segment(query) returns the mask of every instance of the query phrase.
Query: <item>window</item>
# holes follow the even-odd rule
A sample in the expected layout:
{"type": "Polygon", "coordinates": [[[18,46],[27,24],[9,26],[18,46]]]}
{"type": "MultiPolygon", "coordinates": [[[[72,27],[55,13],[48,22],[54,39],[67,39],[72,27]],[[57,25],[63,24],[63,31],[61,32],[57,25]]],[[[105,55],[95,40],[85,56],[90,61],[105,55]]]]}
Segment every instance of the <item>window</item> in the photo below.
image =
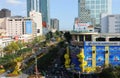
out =
{"type": "Polygon", "coordinates": [[[7,20],[10,21],[12,21],[12,19],[7,20]]]}
{"type": "Polygon", "coordinates": [[[104,4],[105,2],[105,0],[101,0],[101,4],[104,4]]]}
{"type": "Polygon", "coordinates": [[[100,0],[97,0],[96,3],[97,4],[101,3],[100,2],[100,0]]]}

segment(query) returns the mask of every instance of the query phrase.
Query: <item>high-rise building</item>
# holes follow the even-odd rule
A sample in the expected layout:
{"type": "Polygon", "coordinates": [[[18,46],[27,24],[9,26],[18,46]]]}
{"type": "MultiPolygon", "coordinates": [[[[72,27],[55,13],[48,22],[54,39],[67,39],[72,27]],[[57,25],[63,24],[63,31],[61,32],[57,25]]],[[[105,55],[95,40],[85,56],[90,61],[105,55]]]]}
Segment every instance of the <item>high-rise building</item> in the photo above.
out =
{"type": "Polygon", "coordinates": [[[80,1],[79,4],[80,5],[78,11],[79,9],[80,14],[79,12],[80,23],[86,23],[90,22],[90,10],[86,8],[85,4],[85,0],[78,0],[80,1]]]}
{"type": "Polygon", "coordinates": [[[50,29],[57,29],[55,30],[59,31],[59,20],[55,18],[56,19],[51,19],[50,22],[50,29]]]}
{"type": "Polygon", "coordinates": [[[49,5],[49,0],[27,0],[27,16],[29,16],[30,11],[34,11],[33,10],[37,12],[40,12],[42,15],[42,22],[44,27],[46,27],[50,25],[50,18],[49,5]]]}
{"type": "Polygon", "coordinates": [[[114,15],[102,14],[101,17],[101,32],[104,33],[120,33],[120,14],[114,15]]]}
{"type": "Polygon", "coordinates": [[[45,28],[42,26],[42,18],[41,13],[35,11],[31,11],[30,14],[30,18],[35,22],[37,31],[36,32],[37,35],[43,35],[44,33],[43,29],[45,28]]]}
{"type": "Polygon", "coordinates": [[[11,11],[7,9],[1,9],[0,14],[0,18],[9,17],[11,16],[11,11]]]}
{"type": "Polygon", "coordinates": [[[92,21],[92,23],[94,19],[95,24],[98,25],[100,24],[100,15],[103,13],[107,13],[111,14],[112,8],[112,0],[78,0],[78,15],[80,18],[81,22],[85,22],[83,23],[92,21]],[[90,18],[89,16],[90,14],[90,18]]]}

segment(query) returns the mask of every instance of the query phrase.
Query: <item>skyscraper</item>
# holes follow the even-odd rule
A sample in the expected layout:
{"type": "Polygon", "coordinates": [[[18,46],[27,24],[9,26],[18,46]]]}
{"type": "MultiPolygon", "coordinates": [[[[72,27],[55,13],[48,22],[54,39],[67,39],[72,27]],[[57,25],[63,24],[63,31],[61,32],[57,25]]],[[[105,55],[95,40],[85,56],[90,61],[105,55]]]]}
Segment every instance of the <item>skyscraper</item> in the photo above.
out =
{"type": "Polygon", "coordinates": [[[29,12],[34,10],[34,11],[43,13],[42,14],[42,22],[44,27],[47,27],[45,25],[49,26],[50,24],[50,18],[49,5],[49,0],[27,0],[27,16],[29,16],[29,12]]]}
{"type": "Polygon", "coordinates": [[[7,9],[1,9],[0,14],[0,18],[9,17],[11,16],[11,11],[7,9]]]}
{"type": "Polygon", "coordinates": [[[51,19],[50,22],[50,28],[53,29],[57,29],[55,30],[59,31],[59,20],[55,18],[56,19],[51,19]]]}
{"type": "Polygon", "coordinates": [[[112,8],[112,0],[78,0],[78,16],[79,16],[81,21],[84,22],[89,22],[94,20],[95,24],[98,25],[100,24],[100,16],[102,13],[106,13],[111,14],[112,8]],[[90,18],[89,16],[90,14],[90,18]]]}

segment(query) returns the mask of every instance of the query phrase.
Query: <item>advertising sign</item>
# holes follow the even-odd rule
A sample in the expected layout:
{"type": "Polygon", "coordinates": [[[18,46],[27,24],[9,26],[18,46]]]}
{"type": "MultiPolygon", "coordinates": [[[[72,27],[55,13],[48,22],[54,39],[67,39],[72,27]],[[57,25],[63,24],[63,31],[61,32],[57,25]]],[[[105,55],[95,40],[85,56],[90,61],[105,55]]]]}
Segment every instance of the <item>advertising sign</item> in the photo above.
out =
{"type": "Polygon", "coordinates": [[[109,63],[114,66],[119,65],[120,65],[120,42],[90,42],[86,41],[88,42],[84,42],[84,48],[85,60],[87,60],[88,62],[88,66],[93,65],[91,63],[92,61],[89,62],[88,58],[90,59],[91,58],[92,60],[92,46],[95,46],[96,48],[95,53],[96,51],[96,66],[103,66],[105,64],[105,60],[108,58],[105,58],[106,53],[105,48],[107,46],[109,46],[109,51],[108,49],[109,53],[109,63]]]}
{"type": "Polygon", "coordinates": [[[96,49],[96,66],[101,66],[105,64],[105,46],[97,46],[96,49]]]}
{"type": "Polygon", "coordinates": [[[26,22],[26,34],[32,34],[32,21],[28,20],[26,22]]]}
{"type": "Polygon", "coordinates": [[[85,41],[85,46],[120,46],[120,42],[91,42],[87,41],[86,43],[85,41]]]}
{"type": "Polygon", "coordinates": [[[92,47],[90,46],[85,46],[84,49],[85,60],[87,61],[87,66],[91,67],[92,65],[92,47]]]}
{"type": "Polygon", "coordinates": [[[109,60],[110,64],[115,66],[116,65],[120,65],[120,46],[110,46],[109,49],[110,54],[109,52],[110,56],[109,54],[109,60]]]}
{"type": "Polygon", "coordinates": [[[88,23],[75,23],[74,27],[75,25],[75,30],[77,31],[86,32],[84,31],[88,32],[88,26],[90,26],[90,24],[88,23]]]}

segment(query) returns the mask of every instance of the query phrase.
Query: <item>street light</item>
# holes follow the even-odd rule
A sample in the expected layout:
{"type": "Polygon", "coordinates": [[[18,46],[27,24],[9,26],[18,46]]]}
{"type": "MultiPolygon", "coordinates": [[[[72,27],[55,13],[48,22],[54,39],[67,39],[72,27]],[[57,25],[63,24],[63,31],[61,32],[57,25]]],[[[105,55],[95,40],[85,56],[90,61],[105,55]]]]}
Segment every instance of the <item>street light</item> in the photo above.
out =
{"type": "Polygon", "coordinates": [[[78,72],[79,74],[79,78],[80,78],[80,71],[78,72]]]}

